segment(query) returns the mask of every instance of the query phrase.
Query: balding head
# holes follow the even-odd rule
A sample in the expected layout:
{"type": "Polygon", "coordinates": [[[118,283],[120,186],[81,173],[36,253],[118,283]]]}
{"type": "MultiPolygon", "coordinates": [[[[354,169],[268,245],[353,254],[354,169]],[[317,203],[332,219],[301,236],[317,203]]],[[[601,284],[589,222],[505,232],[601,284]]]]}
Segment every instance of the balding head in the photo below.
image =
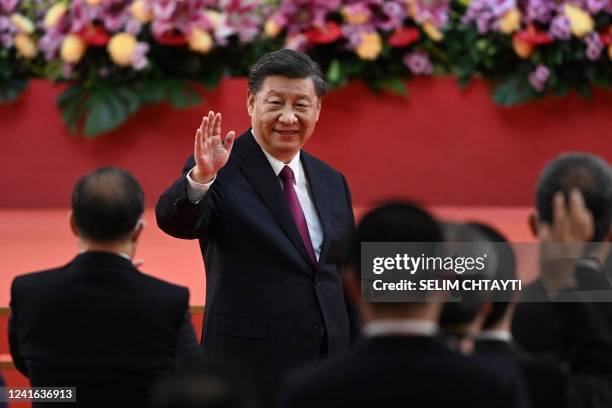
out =
{"type": "Polygon", "coordinates": [[[135,228],[144,211],[144,194],[139,184],[132,175],[121,169],[110,167],[102,167],[88,174],[79,180],[74,189],[72,196],[72,202],[73,220],[79,235],[86,240],[101,243],[109,243],[128,239],[135,228]]]}
{"type": "Polygon", "coordinates": [[[536,195],[536,204],[540,221],[551,225],[553,216],[552,211],[552,202],[556,191],[562,191],[567,198],[570,191],[575,188],[579,189],[584,197],[587,208],[591,211],[595,224],[595,233],[592,241],[602,241],[609,235],[612,221],[612,170],[607,162],[595,155],[577,152],[561,154],[549,162],[541,173],[538,183],[536,195]]]}

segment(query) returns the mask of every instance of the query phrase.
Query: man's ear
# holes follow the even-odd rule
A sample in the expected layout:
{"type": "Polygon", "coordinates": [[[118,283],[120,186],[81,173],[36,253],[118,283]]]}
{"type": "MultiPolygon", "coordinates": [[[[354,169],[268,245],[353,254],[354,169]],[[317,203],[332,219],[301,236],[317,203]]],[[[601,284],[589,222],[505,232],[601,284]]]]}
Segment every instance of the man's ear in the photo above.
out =
{"type": "Polygon", "coordinates": [[[347,267],[343,272],[343,282],[345,290],[346,295],[350,302],[356,305],[360,304],[361,294],[361,287],[360,280],[357,279],[354,272],[351,267],[347,267]]]}
{"type": "Polygon", "coordinates": [[[538,238],[538,232],[539,216],[536,210],[528,216],[528,224],[531,231],[534,237],[538,238]]]}
{"type": "Polygon", "coordinates": [[[316,115],[315,122],[317,122],[319,118],[320,113],[322,104],[322,98],[318,98],[317,100],[316,115]]]}
{"type": "Polygon", "coordinates": [[[247,111],[249,116],[252,116],[254,110],[255,100],[255,94],[248,90],[247,93],[247,111]]]}
{"type": "Polygon", "coordinates": [[[74,215],[73,211],[70,211],[69,218],[69,222],[72,233],[77,237],[79,237],[79,233],[74,216],[74,215]]]}
{"type": "Polygon", "coordinates": [[[145,221],[141,219],[140,219],[137,224],[131,237],[131,243],[135,243],[139,240],[140,236],[146,225],[145,221]]]}

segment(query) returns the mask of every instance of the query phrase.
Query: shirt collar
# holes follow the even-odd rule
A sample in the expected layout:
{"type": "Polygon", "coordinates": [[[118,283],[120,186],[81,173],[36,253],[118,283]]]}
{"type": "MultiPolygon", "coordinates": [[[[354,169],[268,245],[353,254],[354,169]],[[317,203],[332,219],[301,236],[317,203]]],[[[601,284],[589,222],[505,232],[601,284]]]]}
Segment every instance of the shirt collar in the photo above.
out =
{"type": "Polygon", "coordinates": [[[501,341],[509,343],[511,342],[513,338],[511,332],[504,330],[482,330],[477,337],[477,341],[486,340],[492,340],[501,341]]]}
{"type": "MultiPolygon", "coordinates": [[[[132,261],[132,257],[126,253],[122,252],[107,252],[111,254],[117,255],[131,262],[132,261]]],[[[93,252],[91,251],[82,250],[78,252],[80,253],[78,254],[83,254],[89,252],[93,252]]],[[[102,252],[100,251],[92,251],[95,252],[102,252]]]]}
{"type": "MultiPolygon", "coordinates": [[[[300,150],[294,157],[290,162],[286,164],[274,157],[265,150],[259,143],[255,137],[254,138],[256,142],[257,142],[271,166],[276,176],[281,172],[285,165],[288,165],[294,173],[295,181],[296,186],[299,183],[301,174],[300,157],[300,150]]],[[[251,129],[251,133],[254,135],[251,129]]]]}
{"type": "Polygon", "coordinates": [[[402,335],[417,336],[432,337],[437,334],[439,327],[437,323],[431,320],[417,319],[384,319],[371,322],[365,325],[363,332],[366,337],[374,337],[394,335],[402,335]]]}

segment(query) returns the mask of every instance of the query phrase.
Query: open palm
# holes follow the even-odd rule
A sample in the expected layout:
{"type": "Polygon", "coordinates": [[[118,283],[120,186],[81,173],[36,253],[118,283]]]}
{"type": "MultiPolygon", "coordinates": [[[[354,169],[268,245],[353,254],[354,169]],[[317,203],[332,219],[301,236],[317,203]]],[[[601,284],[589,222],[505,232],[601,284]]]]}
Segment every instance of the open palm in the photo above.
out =
{"type": "Polygon", "coordinates": [[[213,179],[221,168],[227,163],[233,144],[235,136],[235,131],[229,131],[223,140],[221,137],[221,114],[210,111],[207,116],[204,116],[200,127],[196,132],[194,150],[194,156],[196,167],[192,175],[197,182],[207,182],[213,179]]]}

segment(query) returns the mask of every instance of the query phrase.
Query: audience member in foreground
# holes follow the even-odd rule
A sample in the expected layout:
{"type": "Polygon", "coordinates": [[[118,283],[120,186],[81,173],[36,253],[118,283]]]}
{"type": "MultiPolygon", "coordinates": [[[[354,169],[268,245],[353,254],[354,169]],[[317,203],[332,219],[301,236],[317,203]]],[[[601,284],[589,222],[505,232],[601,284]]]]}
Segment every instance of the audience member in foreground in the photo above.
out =
{"type": "Polygon", "coordinates": [[[442,304],[439,300],[398,303],[365,303],[360,298],[361,242],[442,242],[442,232],[437,222],[424,210],[407,204],[393,203],[374,210],[365,216],[358,226],[351,243],[346,280],[347,289],[353,301],[357,303],[365,323],[364,332],[365,338],[345,355],[295,373],[289,378],[281,392],[281,407],[419,407],[527,407],[526,395],[521,383],[514,373],[475,360],[450,349],[436,338],[442,304]]]}
{"type": "MultiPolygon", "coordinates": [[[[503,293],[482,292],[478,294],[478,300],[467,304],[461,302],[445,304],[441,327],[447,338],[459,338],[470,345],[462,348],[463,353],[468,351],[478,357],[498,365],[513,369],[523,377],[527,385],[532,408],[545,407],[567,407],[569,395],[568,369],[562,362],[555,359],[535,356],[524,351],[513,341],[510,328],[516,302],[520,294],[509,291],[503,293]],[[499,299],[503,301],[493,301],[499,299]]],[[[454,229],[463,230],[459,235],[463,237],[479,234],[481,240],[496,243],[487,255],[496,259],[495,267],[487,271],[486,279],[516,279],[516,258],[512,248],[504,237],[497,230],[482,224],[457,225],[454,229]]]]}
{"type": "Polygon", "coordinates": [[[161,380],[154,386],[152,394],[152,408],[258,408],[263,406],[258,402],[259,396],[245,372],[244,367],[235,365],[224,360],[218,360],[206,355],[202,355],[185,364],[179,371],[161,380]]]}
{"type": "Polygon", "coordinates": [[[180,359],[195,354],[199,350],[189,315],[189,293],[187,288],[176,286],[138,272],[132,261],[143,227],[144,195],[138,183],[128,172],[111,167],[99,169],[83,177],[73,191],[70,225],[78,240],[80,253],[65,266],[14,278],[11,290],[11,316],[9,326],[10,349],[16,368],[29,378],[32,386],[75,386],[78,405],[66,402],[66,406],[134,407],[147,406],[150,385],[159,374],[173,370],[180,359]]]}

